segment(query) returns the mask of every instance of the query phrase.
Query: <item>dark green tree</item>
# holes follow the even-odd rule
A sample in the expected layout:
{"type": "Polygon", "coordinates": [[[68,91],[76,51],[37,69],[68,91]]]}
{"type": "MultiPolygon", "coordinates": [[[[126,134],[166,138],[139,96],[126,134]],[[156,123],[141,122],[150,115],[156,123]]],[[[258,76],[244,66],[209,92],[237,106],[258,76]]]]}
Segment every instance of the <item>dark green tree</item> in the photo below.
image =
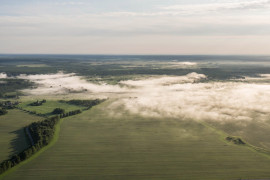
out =
{"type": "Polygon", "coordinates": [[[61,114],[65,113],[65,110],[61,108],[55,108],[52,113],[55,114],[61,114]]]}

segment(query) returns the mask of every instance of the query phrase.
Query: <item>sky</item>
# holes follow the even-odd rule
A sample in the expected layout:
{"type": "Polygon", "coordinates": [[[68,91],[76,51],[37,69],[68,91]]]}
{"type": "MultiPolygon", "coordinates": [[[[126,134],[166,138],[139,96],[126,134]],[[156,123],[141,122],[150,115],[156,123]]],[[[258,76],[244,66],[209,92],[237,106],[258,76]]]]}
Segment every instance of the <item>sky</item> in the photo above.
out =
{"type": "Polygon", "coordinates": [[[64,0],[0,0],[0,54],[7,54],[119,54],[219,54],[268,55],[270,44],[270,0],[156,0],[80,0],[76,1],[64,0]]]}

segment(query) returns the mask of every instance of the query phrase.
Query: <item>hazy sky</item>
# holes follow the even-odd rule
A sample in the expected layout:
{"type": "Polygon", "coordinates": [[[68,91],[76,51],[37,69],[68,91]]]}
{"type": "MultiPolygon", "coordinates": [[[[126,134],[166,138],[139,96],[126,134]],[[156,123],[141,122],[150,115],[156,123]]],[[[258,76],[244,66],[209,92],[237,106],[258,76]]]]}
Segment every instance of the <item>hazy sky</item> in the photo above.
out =
{"type": "Polygon", "coordinates": [[[80,0],[76,1],[62,0],[0,0],[0,53],[49,53],[72,54],[189,54],[270,54],[270,0],[149,0],[80,0]]]}

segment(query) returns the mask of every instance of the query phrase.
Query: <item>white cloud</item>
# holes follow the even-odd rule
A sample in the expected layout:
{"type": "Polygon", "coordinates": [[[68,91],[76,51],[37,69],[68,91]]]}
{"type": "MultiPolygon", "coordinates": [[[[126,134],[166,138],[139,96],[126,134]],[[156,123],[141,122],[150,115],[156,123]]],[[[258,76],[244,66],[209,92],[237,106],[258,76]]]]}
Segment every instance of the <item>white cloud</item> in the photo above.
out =
{"type": "MultiPolygon", "coordinates": [[[[264,121],[269,120],[270,110],[270,83],[258,83],[240,82],[201,82],[207,77],[203,74],[191,73],[184,76],[173,76],[153,77],[144,79],[123,81],[120,83],[130,86],[134,88],[121,87],[117,85],[99,84],[93,84],[74,74],[65,74],[60,72],[56,74],[42,75],[22,75],[18,78],[28,79],[38,84],[37,88],[23,91],[34,95],[59,94],[68,94],[71,92],[80,92],[85,98],[92,95],[99,96],[106,95],[107,97],[116,98],[109,108],[112,113],[119,113],[119,109],[125,110],[131,113],[138,114],[149,117],[163,118],[170,117],[182,119],[206,120],[223,122],[228,121],[242,122],[249,121],[264,121]]],[[[269,75],[262,75],[262,79],[269,79],[269,75]]]]}
{"type": "Polygon", "coordinates": [[[134,98],[124,98],[113,104],[111,108],[116,110],[119,106],[123,107],[131,113],[140,114],[144,116],[157,117],[172,117],[182,119],[209,120],[222,122],[225,121],[264,121],[269,119],[270,109],[270,84],[260,84],[236,82],[217,82],[193,83],[186,81],[179,82],[179,78],[186,78],[191,80],[195,77],[202,77],[204,76],[193,73],[193,77],[189,75],[180,77],[169,78],[148,79],[136,81],[126,81],[126,84],[137,86],[136,91],[130,95],[134,98]]]}
{"type": "Polygon", "coordinates": [[[74,6],[72,5],[84,5],[85,3],[84,2],[72,1],[67,1],[63,2],[54,2],[53,5],[62,5],[63,6],[70,5],[74,6]]]}
{"type": "Polygon", "coordinates": [[[24,90],[24,92],[29,93],[33,95],[41,95],[43,94],[48,95],[52,94],[54,95],[63,94],[67,94],[71,92],[75,92],[86,93],[84,92],[93,93],[98,93],[96,92],[102,93],[121,92],[125,90],[117,86],[113,86],[105,84],[95,84],[88,82],[84,79],[72,73],[68,74],[65,74],[61,72],[60,72],[56,74],[52,74],[30,75],[21,75],[16,78],[18,78],[30,80],[38,85],[36,89],[30,89],[24,90]]]}
{"type": "Polygon", "coordinates": [[[226,3],[220,2],[208,4],[189,4],[173,5],[164,7],[160,7],[161,9],[168,10],[178,11],[196,13],[200,12],[215,11],[234,10],[252,10],[259,9],[270,8],[270,1],[268,0],[255,0],[251,1],[247,1],[229,2],[226,3]]]}
{"type": "Polygon", "coordinates": [[[158,78],[150,78],[150,79],[134,81],[135,80],[122,81],[119,83],[131,86],[140,87],[144,88],[147,87],[164,86],[164,85],[168,86],[173,84],[186,83],[192,83],[198,81],[202,79],[206,79],[206,76],[202,74],[192,73],[191,73],[184,76],[176,76],[178,77],[172,76],[171,77],[167,76],[158,78]]]}
{"type": "Polygon", "coordinates": [[[120,37],[141,36],[145,35],[149,37],[151,36],[158,35],[164,37],[165,35],[170,36],[206,36],[221,35],[225,36],[232,35],[242,36],[249,35],[269,35],[270,29],[269,16],[241,16],[235,17],[229,16],[209,17],[209,16],[198,19],[193,17],[168,17],[154,18],[156,16],[144,18],[135,16],[131,22],[129,17],[124,15],[118,15],[115,17],[105,15],[101,16],[86,14],[85,15],[71,16],[61,16],[21,17],[0,17],[0,38],[13,37],[27,37],[30,39],[34,40],[38,37],[65,37],[69,40],[73,37],[85,37],[89,36],[96,37],[120,37]]]}
{"type": "Polygon", "coordinates": [[[2,72],[1,74],[0,72],[0,79],[4,79],[7,78],[7,74],[2,72]]]}
{"type": "MultiPolygon", "coordinates": [[[[210,11],[204,14],[199,14],[195,11],[204,11],[210,8],[222,8],[224,4],[230,7],[237,7],[241,4],[250,5],[256,1],[250,1],[237,3],[222,3],[207,4],[181,5],[185,10],[159,9],[138,10],[121,8],[116,11],[95,11],[95,8],[90,10],[77,13],[73,11],[70,13],[58,13],[32,14],[20,16],[0,16],[0,40],[6,44],[0,45],[0,52],[7,53],[69,53],[78,54],[82,53],[87,54],[156,54],[157,52],[161,54],[264,54],[268,53],[270,30],[269,11],[263,11],[236,13],[226,12],[219,10],[214,14],[210,11]]],[[[257,1],[258,4],[268,3],[265,1],[257,1]]]]}

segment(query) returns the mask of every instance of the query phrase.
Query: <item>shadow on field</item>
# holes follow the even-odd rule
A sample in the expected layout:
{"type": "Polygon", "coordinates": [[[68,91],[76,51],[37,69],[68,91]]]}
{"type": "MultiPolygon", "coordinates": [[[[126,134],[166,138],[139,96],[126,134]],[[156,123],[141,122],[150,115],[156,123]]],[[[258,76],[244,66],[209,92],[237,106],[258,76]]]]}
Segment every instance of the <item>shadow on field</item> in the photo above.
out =
{"type": "Polygon", "coordinates": [[[29,143],[27,140],[24,130],[24,128],[21,128],[15,131],[10,132],[10,133],[15,134],[15,138],[10,142],[10,150],[9,155],[11,158],[11,156],[20,152],[26,148],[27,148],[27,147],[29,143]]]}

